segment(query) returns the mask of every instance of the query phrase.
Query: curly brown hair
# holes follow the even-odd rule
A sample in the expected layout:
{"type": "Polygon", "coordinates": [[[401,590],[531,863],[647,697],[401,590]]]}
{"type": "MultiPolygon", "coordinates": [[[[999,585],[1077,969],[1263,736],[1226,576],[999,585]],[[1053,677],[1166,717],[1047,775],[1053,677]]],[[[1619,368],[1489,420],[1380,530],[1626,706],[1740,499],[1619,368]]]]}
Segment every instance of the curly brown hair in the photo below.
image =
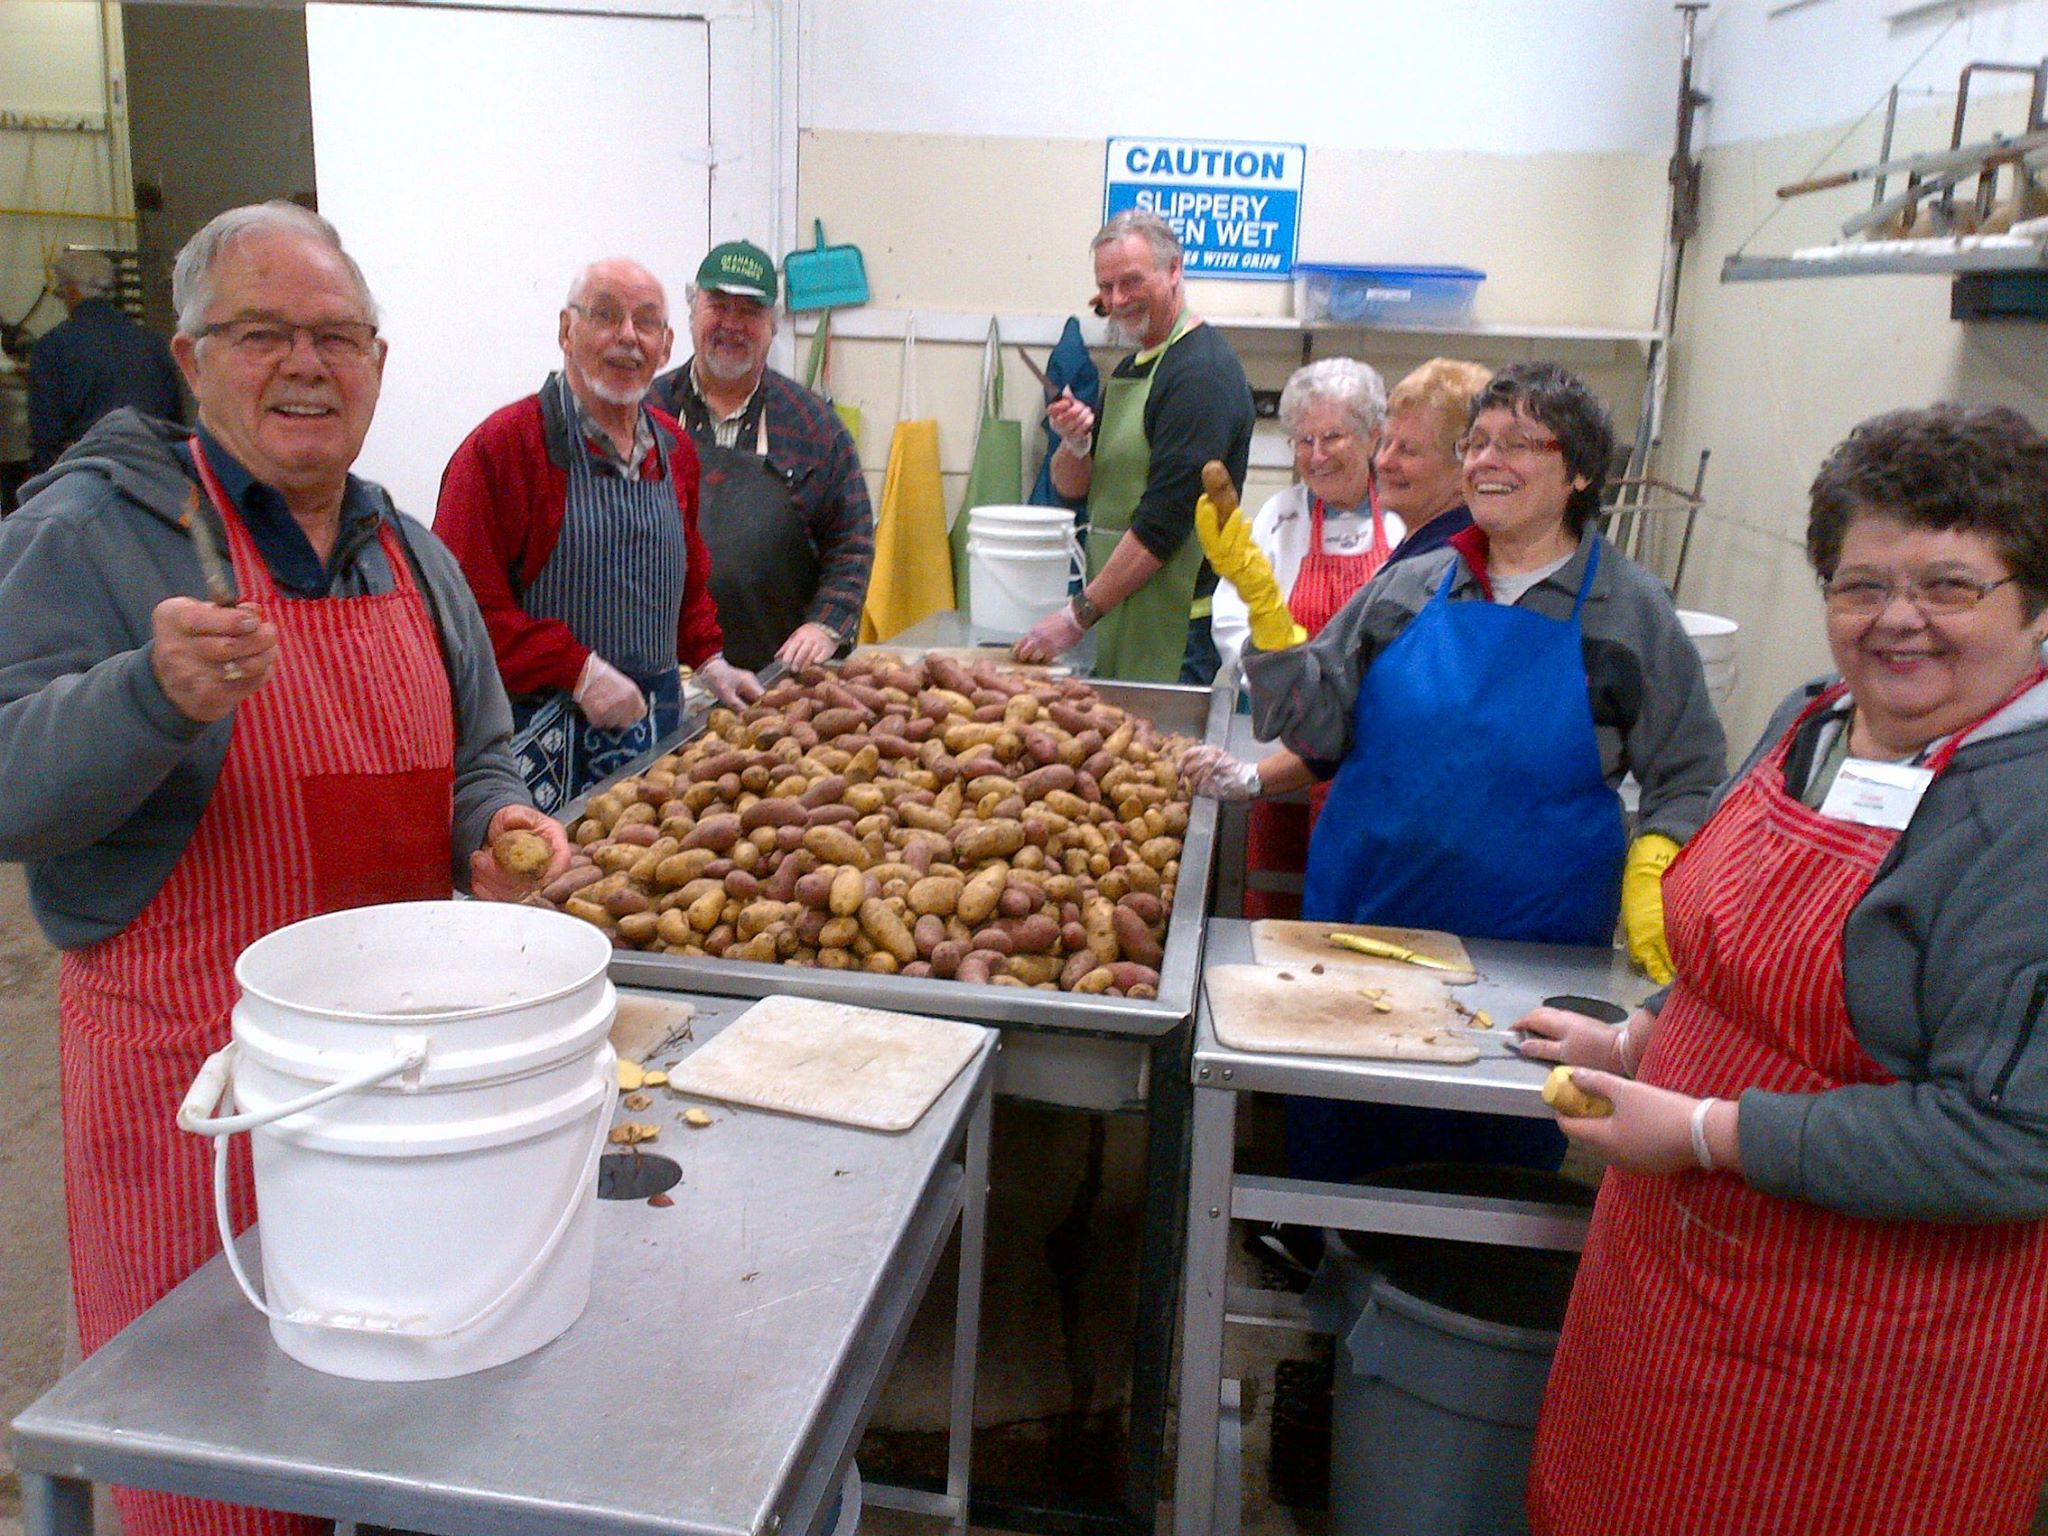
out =
{"type": "Polygon", "coordinates": [[[2048,439],[2022,415],[2007,407],[1944,402],[1923,408],[1894,410],[1863,421],[1829,454],[1811,485],[1806,545],[1809,561],[1823,580],[1833,575],[1850,522],[1858,515],[1876,514],[1930,530],[1955,529],[1984,537],[2012,572],[2031,620],[2048,604],[2048,439]]]}

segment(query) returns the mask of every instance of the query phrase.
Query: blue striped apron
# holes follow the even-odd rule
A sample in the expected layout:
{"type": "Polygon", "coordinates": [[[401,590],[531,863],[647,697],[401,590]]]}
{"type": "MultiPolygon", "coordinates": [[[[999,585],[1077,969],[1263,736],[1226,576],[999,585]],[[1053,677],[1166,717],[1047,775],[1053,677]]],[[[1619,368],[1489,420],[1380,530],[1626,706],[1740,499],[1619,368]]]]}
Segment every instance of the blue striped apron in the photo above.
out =
{"type": "Polygon", "coordinates": [[[515,705],[512,746],[539,808],[551,813],[645,754],[681,724],[676,639],[687,565],[686,541],[664,433],[655,431],[659,478],[646,480],[599,472],[580,428],[578,411],[565,378],[557,373],[542,387],[558,389],[570,447],[564,515],[555,549],[522,600],[529,615],[561,621],[579,641],[633,680],[647,697],[649,714],[631,726],[611,730],[590,725],[565,692],[515,705]]]}

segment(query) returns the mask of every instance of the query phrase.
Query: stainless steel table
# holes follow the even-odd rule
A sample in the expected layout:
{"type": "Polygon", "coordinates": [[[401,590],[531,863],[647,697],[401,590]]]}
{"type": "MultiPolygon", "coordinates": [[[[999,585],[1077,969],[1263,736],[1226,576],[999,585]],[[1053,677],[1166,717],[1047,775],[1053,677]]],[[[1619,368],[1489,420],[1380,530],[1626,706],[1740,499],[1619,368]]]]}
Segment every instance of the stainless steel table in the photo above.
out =
{"type": "MultiPolygon", "coordinates": [[[[1218,1476],[1236,1460],[1222,1410],[1235,1406],[1236,1384],[1222,1381],[1223,1334],[1227,1317],[1273,1322],[1250,1297],[1230,1294],[1225,1275],[1232,1218],[1537,1247],[1575,1249],[1584,1243],[1584,1213],[1534,1202],[1423,1193],[1237,1173],[1233,1162],[1237,1094],[1256,1091],[1484,1113],[1547,1116],[1539,1091],[1548,1066],[1520,1059],[1505,1046],[1505,1027],[1548,996],[1575,993],[1630,1007],[1651,989],[1616,950],[1471,940],[1467,946],[1481,979],[1454,992],[1461,1002],[1491,1014],[1502,1035],[1475,1035],[1482,1058],[1465,1066],[1239,1052],[1217,1042],[1205,996],[1195,1018],[1191,1167],[1182,1322],[1175,1536],[1226,1536],[1237,1529],[1239,1490],[1234,1476],[1218,1476]]],[[[1207,963],[1251,962],[1250,923],[1217,919],[1209,927],[1207,963]]]]}
{"type": "MultiPolygon", "coordinates": [[[[999,1095],[1102,1114],[1142,1110],[1146,1117],[1145,1187],[1133,1337],[1129,1456],[1120,1499],[1055,1501],[1040,1490],[980,1486],[973,1493],[977,1524],[1074,1536],[1151,1536],[1161,1480],[1185,1199],[1190,1027],[1198,990],[1217,806],[1199,799],[1193,805],[1156,1000],[1123,999],[628,951],[616,955],[611,974],[620,985],[755,997],[772,991],[918,1013],[936,1013],[1004,1028],[996,1085],[999,1095]]],[[[1110,701],[1151,712],[1161,727],[1218,741],[1234,696],[1219,690],[1104,683],[1110,701]]],[[[983,639],[957,611],[934,614],[881,646],[905,651],[975,645],[983,639]]],[[[701,723],[691,718],[657,753],[697,734],[701,723]]],[[[1069,657],[1084,676],[1088,652],[1069,657]]]]}
{"type": "MultiPolygon", "coordinates": [[[[947,1494],[868,1492],[872,1500],[944,1515],[963,1533],[996,1035],[913,1129],[896,1137],[750,1110],[714,1108],[711,1127],[686,1129],[680,1099],[629,1116],[663,1126],[649,1149],[682,1165],[671,1207],[600,1201],[595,1279],[587,1312],[564,1336],[521,1360],[454,1380],[386,1385],[321,1375],[285,1357],[216,1257],[19,1416],[11,1434],[30,1536],[90,1531],[90,1481],[119,1483],[338,1518],[444,1533],[658,1532],[726,1536],[814,1533],[833,1499],[878,1392],[955,1225],[961,1239],[947,1494]]],[[[746,1007],[741,1001],[698,997],[694,1034],[700,1043],[746,1007]]]]}

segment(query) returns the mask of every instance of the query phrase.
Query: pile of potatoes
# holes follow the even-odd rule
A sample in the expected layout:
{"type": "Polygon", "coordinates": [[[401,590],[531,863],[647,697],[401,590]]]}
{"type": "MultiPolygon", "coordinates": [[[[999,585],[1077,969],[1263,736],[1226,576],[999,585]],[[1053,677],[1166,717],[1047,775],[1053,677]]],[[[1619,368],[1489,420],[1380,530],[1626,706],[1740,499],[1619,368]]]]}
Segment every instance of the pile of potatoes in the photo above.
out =
{"type": "Polygon", "coordinates": [[[1087,684],[937,656],[910,661],[880,653],[783,679],[745,711],[714,710],[706,734],[597,796],[571,830],[577,861],[536,898],[605,929],[620,947],[1139,998],[1153,997],[1189,810],[1179,791],[1178,760],[1190,743],[1104,702],[1087,684]]]}

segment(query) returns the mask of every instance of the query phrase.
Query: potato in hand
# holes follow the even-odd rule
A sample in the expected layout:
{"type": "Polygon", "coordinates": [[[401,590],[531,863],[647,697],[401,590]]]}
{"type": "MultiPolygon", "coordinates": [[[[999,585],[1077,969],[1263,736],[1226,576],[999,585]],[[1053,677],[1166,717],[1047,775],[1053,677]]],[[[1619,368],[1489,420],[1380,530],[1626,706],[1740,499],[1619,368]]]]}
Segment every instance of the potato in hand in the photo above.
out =
{"type": "Polygon", "coordinates": [[[1572,1079],[1573,1068],[1560,1063],[1549,1072],[1541,1091],[1542,1100],[1565,1118],[1596,1118],[1612,1115],[1613,1107],[1611,1100],[1582,1091],[1572,1079]]]}
{"type": "Polygon", "coordinates": [[[492,854],[495,861],[505,872],[523,880],[534,881],[545,873],[551,861],[551,851],[546,840],[536,833],[525,830],[512,830],[499,835],[492,841],[492,854]]]}

